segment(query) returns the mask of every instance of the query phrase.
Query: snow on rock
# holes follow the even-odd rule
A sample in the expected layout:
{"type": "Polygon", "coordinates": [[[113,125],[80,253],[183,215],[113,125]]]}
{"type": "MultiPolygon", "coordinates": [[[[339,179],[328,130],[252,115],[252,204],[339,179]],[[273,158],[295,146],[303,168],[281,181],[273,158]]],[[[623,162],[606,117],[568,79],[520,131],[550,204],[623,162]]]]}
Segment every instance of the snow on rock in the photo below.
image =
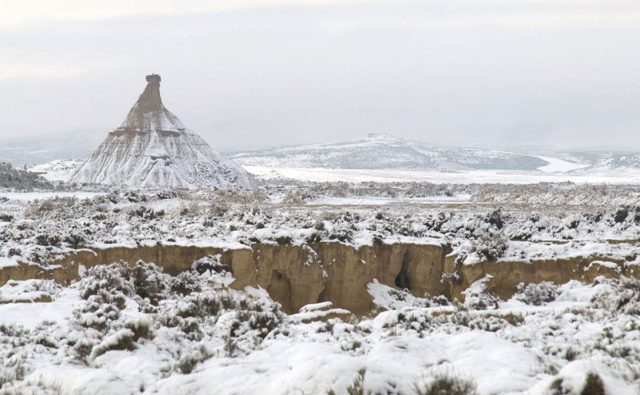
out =
{"type": "Polygon", "coordinates": [[[582,169],[589,166],[586,164],[582,164],[569,161],[557,158],[550,157],[546,156],[539,156],[537,157],[547,162],[547,164],[538,168],[538,170],[544,172],[548,173],[552,173],[559,172],[559,173],[582,169]]]}
{"type": "Polygon", "coordinates": [[[82,164],[82,161],[70,160],[54,160],[49,162],[33,166],[28,169],[30,172],[38,174],[50,181],[68,181],[82,164]]]}
{"type": "Polygon", "coordinates": [[[53,296],[57,295],[61,291],[60,286],[51,280],[40,280],[30,279],[32,280],[22,281],[9,280],[4,286],[0,287],[0,304],[5,303],[20,303],[43,302],[50,302],[53,296]]]}
{"type": "Polygon", "coordinates": [[[254,182],[250,175],[232,162],[225,160],[218,154],[198,135],[184,126],[180,120],[163,105],[160,96],[160,76],[154,74],[147,76],[148,84],[120,127],[111,132],[104,141],[73,175],[69,181],[79,183],[115,185],[146,188],[161,187],[187,188],[206,187],[218,189],[253,189],[254,182]]]}

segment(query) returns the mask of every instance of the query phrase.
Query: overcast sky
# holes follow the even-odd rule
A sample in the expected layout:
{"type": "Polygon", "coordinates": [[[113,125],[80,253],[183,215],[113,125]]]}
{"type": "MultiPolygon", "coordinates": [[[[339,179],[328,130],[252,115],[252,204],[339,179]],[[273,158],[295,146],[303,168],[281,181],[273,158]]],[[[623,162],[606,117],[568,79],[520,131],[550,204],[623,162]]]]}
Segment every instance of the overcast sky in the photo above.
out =
{"type": "Polygon", "coordinates": [[[422,0],[352,1],[294,0],[217,0],[137,0],[95,1],[81,0],[0,0],[0,137],[13,137],[87,129],[108,131],[119,125],[145,86],[144,75],[154,72],[162,75],[162,96],[165,105],[218,150],[347,139],[377,132],[438,144],[502,147],[542,144],[560,148],[607,148],[640,150],[640,0],[422,0]]]}

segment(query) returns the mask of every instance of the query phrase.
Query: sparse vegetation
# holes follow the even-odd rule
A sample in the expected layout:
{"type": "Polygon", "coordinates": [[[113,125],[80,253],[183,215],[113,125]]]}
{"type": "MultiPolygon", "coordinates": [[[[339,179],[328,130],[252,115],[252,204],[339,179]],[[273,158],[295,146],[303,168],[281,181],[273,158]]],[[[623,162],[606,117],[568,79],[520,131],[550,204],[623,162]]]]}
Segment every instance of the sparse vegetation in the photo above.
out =
{"type": "MultiPolygon", "coordinates": [[[[66,299],[78,292],[71,317],[37,327],[0,326],[0,385],[17,393],[38,380],[33,370],[46,365],[112,373],[112,364],[140,362],[146,373],[118,371],[118,379],[131,388],[148,390],[157,383],[195,381],[214,371],[273,376],[282,358],[296,362],[287,366],[287,380],[319,380],[314,392],[361,394],[375,393],[476,394],[476,383],[459,374],[436,374],[412,384],[424,372],[436,372],[458,364],[460,358],[478,363],[500,364],[493,353],[494,347],[514,360],[526,361],[527,367],[505,366],[528,377],[562,376],[564,365],[593,359],[615,371],[621,384],[637,385],[640,374],[640,352],[632,346],[639,340],[640,288],[637,280],[597,278],[594,286],[580,284],[522,283],[514,298],[535,308],[498,300],[500,284],[487,278],[484,286],[470,289],[463,304],[428,296],[400,276],[391,291],[377,294],[388,303],[364,317],[314,319],[313,314],[286,316],[261,288],[238,290],[229,288],[231,262],[227,253],[200,258],[190,269],[174,277],[150,262],[104,264],[88,269],[80,282],[64,292],[66,299]],[[391,364],[414,363],[386,378],[379,361],[391,364]],[[370,368],[338,379],[340,371],[349,372],[346,361],[370,368]]],[[[600,190],[568,185],[559,194],[550,186],[438,186],[427,184],[383,186],[372,183],[310,185],[295,193],[288,193],[302,184],[263,185],[259,194],[239,193],[239,197],[220,192],[149,192],[119,191],[89,199],[61,198],[20,203],[0,200],[0,257],[22,257],[8,262],[31,260],[45,266],[54,255],[99,243],[112,245],[197,244],[205,240],[231,240],[240,244],[266,243],[273,247],[332,241],[354,245],[371,244],[372,251],[384,258],[383,242],[443,242],[457,272],[445,273],[444,280],[459,285],[472,279],[460,269],[465,265],[495,265],[481,261],[543,259],[573,252],[590,241],[599,242],[612,234],[624,238],[637,236],[639,207],[623,199],[629,190],[606,187],[606,193],[623,196],[612,205],[598,205],[600,190]],[[313,206],[320,197],[377,196],[381,197],[434,196],[472,195],[489,203],[469,210],[446,206],[416,206],[399,204],[371,207],[313,206]],[[557,209],[542,205],[534,211],[506,203],[550,199],[562,202],[589,197],[594,206],[575,204],[557,209]],[[288,195],[295,204],[280,200],[288,195]]],[[[606,253],[616,254],[615,264],[622,274],[631,274],[639,266],[634,244],[622,242],[603,243],[606,253]]],[[[585,389],[558,378],[557,393],[600,394],[605,376],[595,372],[585,378],[585,389]]],[[[317,270],[316,264],[327,257],[311,255],[304,270],[317,270]]],[[[55,302],[59,290],[49,292],[44,284],[34,285],[28,292],[47,291],[55,302]]],[[[327,286],[319,295],[313,294],[310,300],[331,300],[327,286]]],[[[473,373],[479,388],[485,388],[485,378],[473,373]]],[[[400,246],[391,253],[407,254],[400,246]]],[[[311,387],[294,384],[303,392],[311,387]]],[[[529,390],[522,385],[512,392],[529,390]]],[[[52,378],[41,386],[49,389],[52,378]]],[[[256,388],[249,379],[246,388],[256,388]]],[[[340,255],[332,264],[341,265],[340,255]]]]}
{"type": "Polygon", "coordinates": [[[557,296],[557,286],[550,282],[545,282],[529,284],[525,286],[523,282],[518,285],[518,293],[513,297],[516,299],[528,304],[538,306],[555,300],[557,296]]]}
{"type": "Polygon", "coordinates": [[[55,189],[54,185],[37,174],[31,173],[25,170],[14,168],[10,163],[0,162],[0,189],[4,188],[9,189],[23,191],[31,191],[35,189],[48,190],[55,189]]]}
{"type": "Polygon", "coordinates": [[[468,379],[463,378],[459,376],[448,373],[438,373],[429,379],[425,385],[416,384],[415,389],[416,395],[476,395],[477,393],[476,386],[474,382],[468,379]]]}

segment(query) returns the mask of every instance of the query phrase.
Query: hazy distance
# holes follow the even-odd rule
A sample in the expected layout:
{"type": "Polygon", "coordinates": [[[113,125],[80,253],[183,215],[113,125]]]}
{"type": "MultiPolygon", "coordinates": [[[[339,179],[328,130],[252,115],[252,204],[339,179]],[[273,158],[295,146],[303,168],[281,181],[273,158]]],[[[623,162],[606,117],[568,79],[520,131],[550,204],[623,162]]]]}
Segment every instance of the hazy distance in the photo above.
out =
{"type": "Polygon", "coordinates": [[[347,139],[377,132],[440,145],[460,145],[499,148],[529,146],[551,148],[640,150],[640,17],[640,4],[636,1],[543,0],[341,1],[92,1],[0,1],[0,139],[91,129],[105,135],[122,121],[145,84],[144,75],[154,72],[162,75],[162,94],[165,104],[218,151],[347,139]]]}

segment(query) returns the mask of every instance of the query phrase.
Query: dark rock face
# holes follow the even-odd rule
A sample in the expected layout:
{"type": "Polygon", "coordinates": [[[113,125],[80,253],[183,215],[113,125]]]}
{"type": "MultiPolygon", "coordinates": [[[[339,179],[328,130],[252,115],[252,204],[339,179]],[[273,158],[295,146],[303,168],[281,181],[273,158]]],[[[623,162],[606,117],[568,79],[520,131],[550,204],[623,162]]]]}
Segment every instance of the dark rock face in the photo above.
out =
{"type": "Polygon", "coordinates": [[[160,83],[161,79],[159,75],[154,74],[146,76],[146,80],[148,83],[145,89],[138,99],[137,103],[139,107],[139,112],[144,113],[154,112],[166,110],[162,103],[160,92],[160,83]]]}

